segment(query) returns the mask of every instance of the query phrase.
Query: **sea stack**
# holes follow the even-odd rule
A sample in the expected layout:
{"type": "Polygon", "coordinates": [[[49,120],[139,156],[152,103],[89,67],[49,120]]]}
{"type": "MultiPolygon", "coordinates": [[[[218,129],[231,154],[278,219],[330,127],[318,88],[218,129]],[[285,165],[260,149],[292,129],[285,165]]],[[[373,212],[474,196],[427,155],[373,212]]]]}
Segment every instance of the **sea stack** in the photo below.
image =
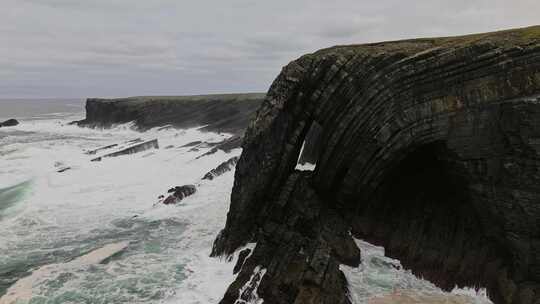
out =
{"type": "Polygon", "coordinates": [[[431,38],[335,47],[308,54],[288,64],[274,82],[244,137],[243,153],[237,165],[230,209],[225,227],[214,244],[213,256],[229,255],[248,242],[257,242],[257,246],[224,296],[221,304],[249,301],[252,289],[267,303],[349,303],[346,281],[339,264],[358,265],[360,256],[352,238],[356,237],[386,247],[386,255],[399,259],[406,268],[449,291],[457,285],[486,288],[495,304],[536,304],[540,298],[540,128],[540,30],[539,26],[527,28],[459,37],[431,38]],[[299,172],[295,168],[305,138],[316,170],[299,172]]]}

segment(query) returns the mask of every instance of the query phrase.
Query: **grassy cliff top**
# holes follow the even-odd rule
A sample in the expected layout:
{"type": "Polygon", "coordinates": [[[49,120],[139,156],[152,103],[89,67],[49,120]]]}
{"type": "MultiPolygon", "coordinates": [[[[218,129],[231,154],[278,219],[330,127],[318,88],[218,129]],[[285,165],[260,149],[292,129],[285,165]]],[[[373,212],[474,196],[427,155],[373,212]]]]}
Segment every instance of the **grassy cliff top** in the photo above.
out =
{"type": "Polygon", "coordinates": [[[361,44],[349,45],[340,45],[320,50],[310,55],[329,55],[338,52],[346,51],[355,52],[397,52],[414,54],[422,51],[434,48],[456,48],[488,43],[496,44],[502,46],[518,46],[536,44],[540,44],[540,25],[485,33],[472,34],[461,36],[439,37],[421,38],[361,44]]]}
{"type": "Polygon", "coordinates": [[[122,98],[89,98],[89,99],[98,101],[109,102],[141,102],[164,101],[173,102],[177,101],[180,102],[203,101],[217,100],[224,101],[247,100],[259,100],[263,99],[267,95],[264,93],[234,93],[232,94],[219,94],[197,95],[175,96],[137,96],[122,98]]]}

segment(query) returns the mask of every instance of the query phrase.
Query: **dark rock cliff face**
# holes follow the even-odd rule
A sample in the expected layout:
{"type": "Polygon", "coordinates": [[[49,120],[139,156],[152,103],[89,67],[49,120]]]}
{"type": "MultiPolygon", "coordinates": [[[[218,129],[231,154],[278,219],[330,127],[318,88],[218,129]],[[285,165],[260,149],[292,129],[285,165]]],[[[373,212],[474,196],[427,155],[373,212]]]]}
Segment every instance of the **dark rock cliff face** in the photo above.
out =
{"type": "Polygon", "coordinates": [[[102,127],[109,127],[114,124],[123,123],[134,121],[139,129],[145,129],[170,124],[176,127],[186,128],[206,125],[205,130],[235,133],[238,134],[244,131],[253,114],[263,101],[265,94],[249,93],[247,94],[233,94],[211,95],[167,97],[137,97],[114,99],[100,99],[92,98],[87,100],[86,107],[86,119],[78,122],[79,126],[102,127]]]}
{"type": "Polygon", "coordinates": [[[256,273],[264,274],[257,284],[257,294],[268,303],[347,303],[347,286],[338,264],[358,265],[360,256],[350,234],[385,247],[388,255],[400,259],[404,265],[445,289],[464,285],[487,288],[494,303],[539,304],[540,293],[540,26],[522,29],[460,37],[412,40],[330,48],[302,57],[286,66],[275,81],[245,135],[242,155],[238,163],[227,224],[214,243],[213,255],[228,255],[245,243],[256,241],[257,245],[221,302],[234,303],[239,297],[239,287],[249,285],[256,273]],[[304,139],[315,123],[319,129],[313,136],[319,143],[311,146],[308,158],[317,163],[314,173],[294,171],[304,139]]]}

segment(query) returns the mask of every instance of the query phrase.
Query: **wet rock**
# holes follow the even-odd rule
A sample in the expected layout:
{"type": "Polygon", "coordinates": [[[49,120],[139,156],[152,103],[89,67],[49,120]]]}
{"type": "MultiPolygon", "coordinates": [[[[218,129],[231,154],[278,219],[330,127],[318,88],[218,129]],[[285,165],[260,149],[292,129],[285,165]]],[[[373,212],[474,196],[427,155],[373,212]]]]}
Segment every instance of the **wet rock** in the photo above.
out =
{"type": "Polygon", "coordinates": [[[202,141],[195,141],[188,143],[180,147],[191,147],[196,146],[202,143],[202,141]]]}
{"type": "Polygon", "coordinates": [[[234,149],[241,148],[243,138],[240,136],[233,136],[232,138],[226,139],[221,142],[214,144],[216,146],[209,151],[197,157],[196,159],[199,159],[206,156],[214,154],[218,151],[221,150],[227,153],[231,152],[234,149]]]}
{"type": "Polygon", "coordinates": [[[63,167],[57,170],[58,173],[62,173],[71,169],[71,167],[63,167]]]}
{"type": "Polygon", "coordinates": [[[154,140],[147,141],[142,143],[133,145],[129,147],[122,149],[122,150],[107,154],[101,157],[91,160],[94,161],[100,161],[102,157],[104,158],[109,157],[115,157],[123,155],[133,154],[137,153],[151,149],[159,149],[158,139],[154,139],[154,140]]]}
{"type": "Polygon", "coordinates": [[[251,254],[252,250],[248,248],[243,250],[239,253],[237,262],[234,267],[233,272],[233,274],[237,274],[241,269],[245,262],[247,257],[251,254]]]}
{"type": "Polygon", "coordinates": [[[256,266],[265,269],[265,275],[258,286],[258,294],[269,303],[350,303],[346,294],[347,284],[344,276],[339,269],[341,263],[359,265],[360,257],[358,247],[354,253],[339,255],[335,252],[343,252],[352,239],[345,225],[335,224],[343,220],[339,215],[328,209],[310,186],[310,172],[296,172],[287,181],[281,192],[265,210],[261,211],[263,222],[257,236],[257,245],[248,260],[236,265],[235,271],[239,271],[237,278],[230,286],[221,303],[233,303],[238,294],[238,287],[249,283],[256,266]]]}
{"type": "Polygon", "coordinates": [[[239,157],[236,156],[229,159],[210,171],[204,175],[203,180],[212,180],[217,177],[222,175],[227,172],[231,171],[235,166],[238,161],[239,157]]]}
{"type": "Polygon", "coordinates": [[[109,145],[92,150],[87,151],[84,153],[90,155],[94,155],[98,152],[104,150],[110,149],[118,146],[118,144],[113,144],[109,145]]]}
{"type": "Polygon", "coordinates": [[[302,57],[286,66],[275,81],[244,136],[242,156],[237,164],[230,208],[225,227],[214,243],[213,255],[228,255],[247,242],[258,242],[255,250],[227,291],[221,303],[234,303],[242,286],[249,281],[257,265],[267,270],[258,287],[258,293],[266,303],[347,303],[346,284],[338,267],[340,263],[355,265],[359,262],[357,250],[351,245],[349,231],[356,237],[384,247],[389,256],[400,260],[404,266],[447,291],[457,286],[485,287],[496,304],[528,304],[540,298],[540,164],[537,160],[540,150],[540,27],[528,28],[462,37],[421,39],[328,48],[302,57]],[[310,148],[318,168],[311,174],[294,171],[305,136],[318,139],[310,148]],[[307,135],[315,122],[321,127],[317,135],[307,135]]]}
{"type": "Polygon", "coordinates": [[[5,127],[16,126],[20,123],[15,119],[10,119],[0,123],[0,127],[5,127]]]}
{"type": "Polygon", "coordinates": [[[167,193],[171,193],[163,202],[163,204],[167,205],[171,204],[175,204],[183,200],[183,199],[196,193],[196,186],[194,185],[186,185],[182,186],[178,186],[174,188],[169,189],[167,193]]]}

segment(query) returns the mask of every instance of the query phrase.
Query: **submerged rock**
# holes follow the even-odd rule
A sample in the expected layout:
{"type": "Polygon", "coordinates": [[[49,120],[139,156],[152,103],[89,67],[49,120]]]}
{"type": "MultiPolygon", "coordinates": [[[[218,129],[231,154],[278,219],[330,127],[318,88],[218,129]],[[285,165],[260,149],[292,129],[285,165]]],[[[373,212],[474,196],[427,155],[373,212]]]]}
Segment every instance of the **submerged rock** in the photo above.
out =
{"type": "Polygon", "coordinates": [[[239,157],[237,157],[239,156],[233,157],[219,165],[219,166],[213,169],[204,175],[203,180],[212,180],[216,177],[220,176],[227,172],[232,170],[235,166],[238,161],[239,157]]]}
{"type": "Polygon", "coordinates": [[[339,267],[340,263],[357,264],[359,255],[350,238],[350,231],[357,238],[385,247],[388,256],[399,259],[405,267],[448,291],[457,285],[486,288],[495,304],[536,304],[540,296],[540,161],[540,77],[540,26],[521,29],[459,37],[420,39],[328,48],[302,57],[286,66],[273,84],[244,137],[243,153],[236,167],[235,181],[226,225],[214,244],[213,255],[229,255],[247,242],[258,242],[255,250],[225,294],[221,304],[235,303],[242,286],[250,280],[256,267],[267,269],[258,286],[258,293],[266,303],[348,303],[347,284],[339,267]],[[294,171],[302,145],[314,122],[321,127],[308,136],[318,143],[306,143],[305,161],[317,163],[314,173],[294,171]]]}
{"type": "Polygon", "coordinates": [[[10,119],[0,123],[0,127],[5,127],[16,126],[20,123],[15,119],[10,119]]]}

